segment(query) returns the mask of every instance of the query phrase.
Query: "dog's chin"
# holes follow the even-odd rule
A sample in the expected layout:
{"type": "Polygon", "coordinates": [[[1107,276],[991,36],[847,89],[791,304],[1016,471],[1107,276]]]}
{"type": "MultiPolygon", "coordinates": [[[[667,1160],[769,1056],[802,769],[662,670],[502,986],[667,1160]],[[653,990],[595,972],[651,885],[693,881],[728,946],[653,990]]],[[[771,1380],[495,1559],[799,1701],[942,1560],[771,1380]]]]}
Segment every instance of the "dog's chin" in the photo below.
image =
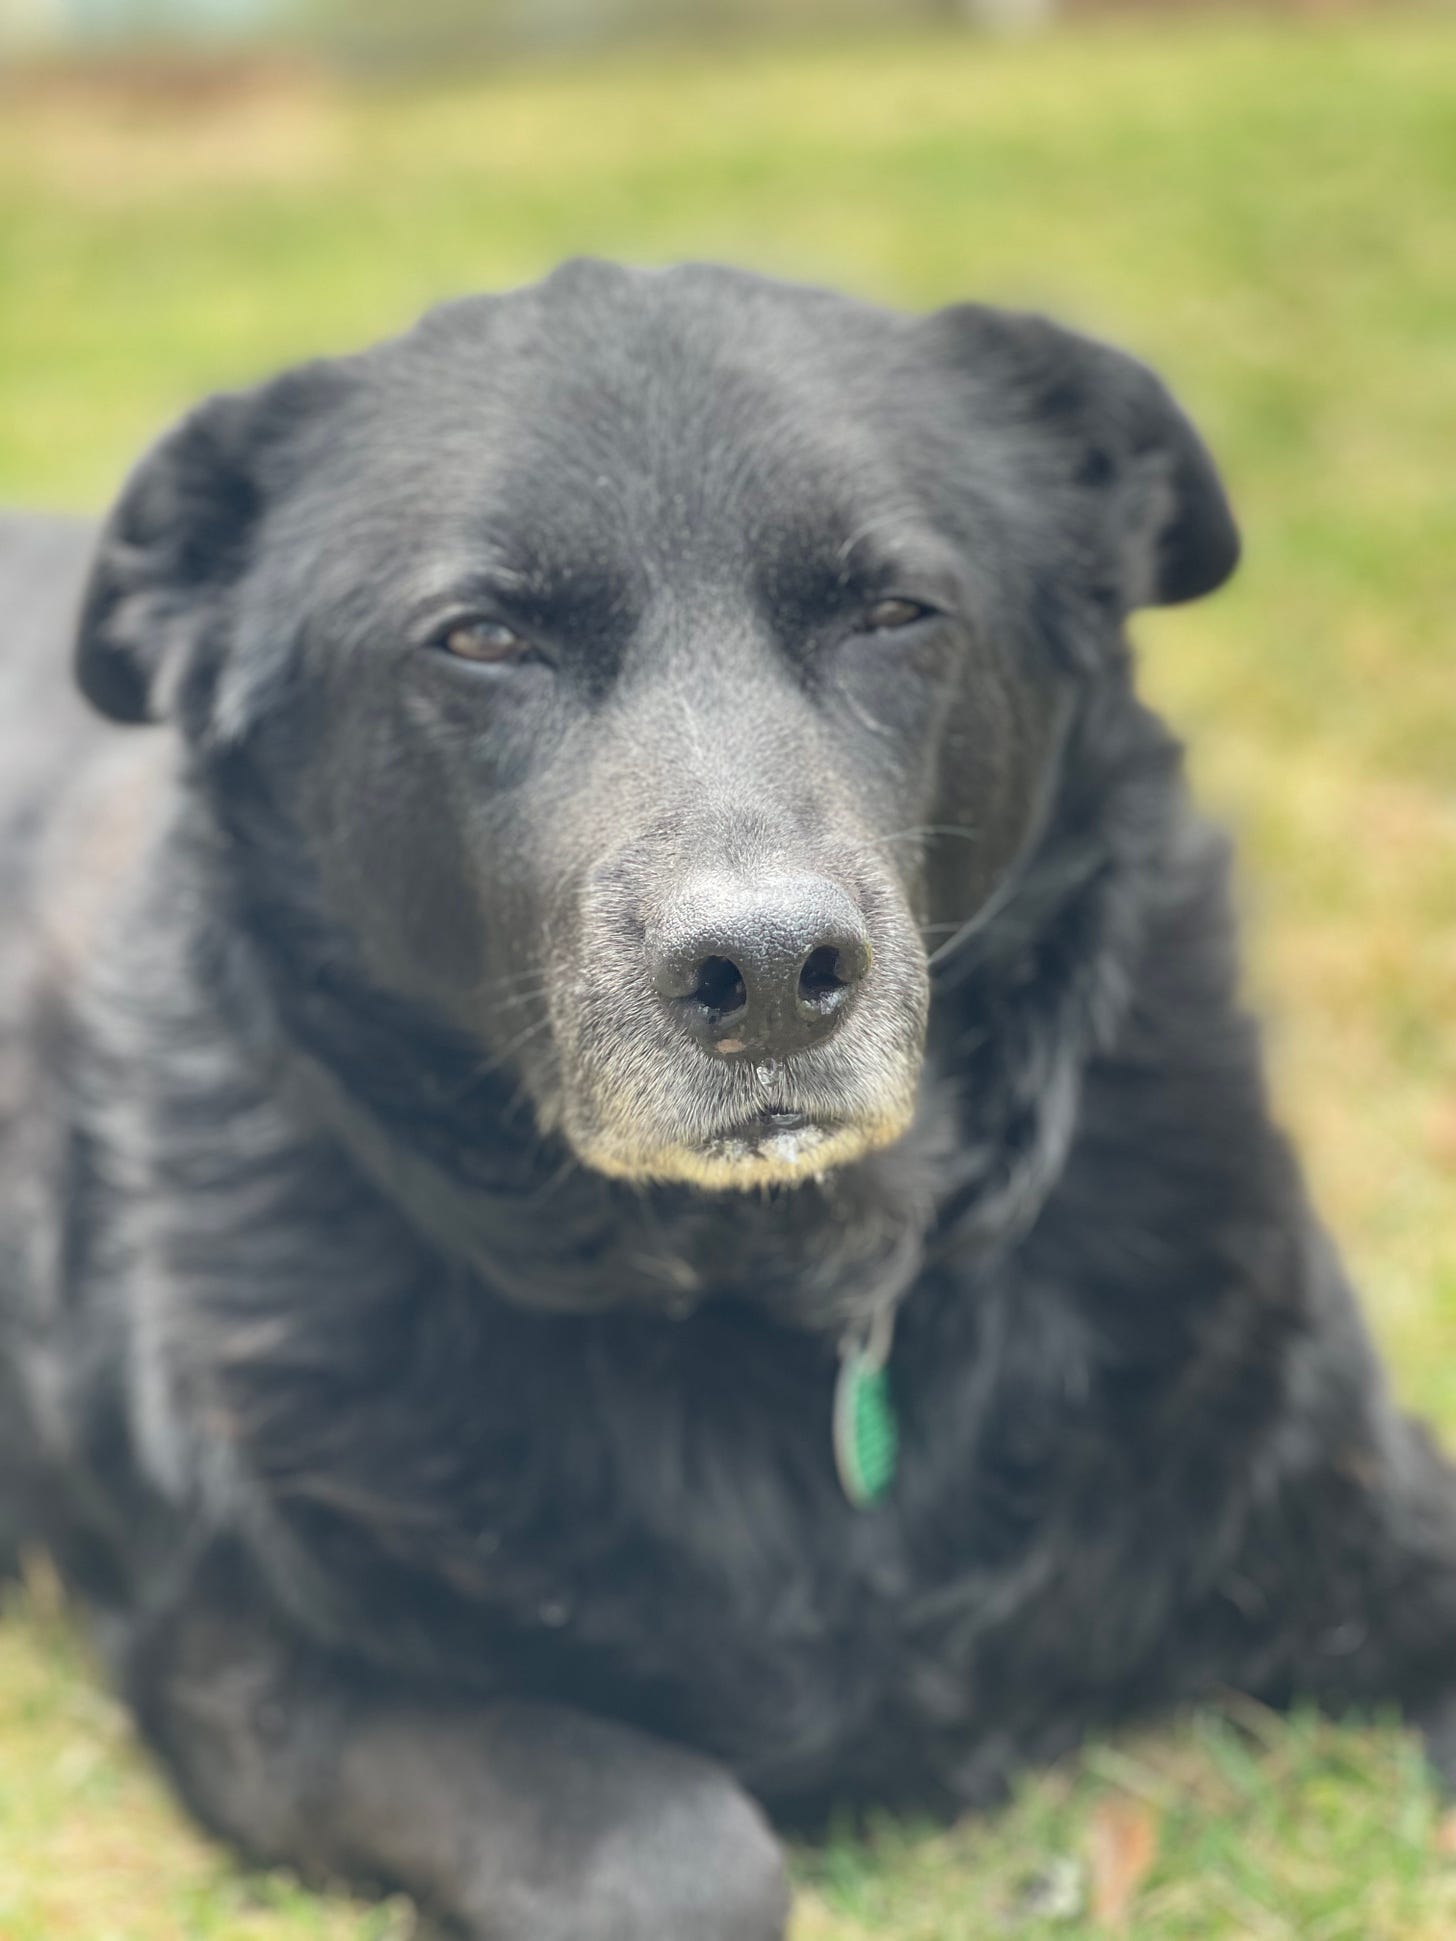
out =
{"type": "Polygon", "coordinates": [[[763,1114],[759,1119],[723,1129],[693,1144],[578,1136],[572,1141],[583,1163],[608,1176],[648,1184],[686,1184],[715,1193],[798,1185],[821,1177],[899,1139],[908,1128],[911,1114],[908,1109],[872,1119],[834,1122],[787,1114],[763,1114]]]}

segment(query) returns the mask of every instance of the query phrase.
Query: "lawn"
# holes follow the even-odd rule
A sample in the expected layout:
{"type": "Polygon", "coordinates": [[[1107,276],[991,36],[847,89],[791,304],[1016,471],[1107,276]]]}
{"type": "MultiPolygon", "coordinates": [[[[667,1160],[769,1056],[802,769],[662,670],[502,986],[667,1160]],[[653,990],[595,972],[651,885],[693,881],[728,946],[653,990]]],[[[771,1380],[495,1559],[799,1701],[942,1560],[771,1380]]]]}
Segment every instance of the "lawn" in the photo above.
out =
{"type": "MultiPolygon", "coordinates": [[[[0,499],[100,508],[136,447],[195,394],[303,354],[367,341],[449,292],[529,278],[567,252],[726,257],[920,306],[971,293],[1044,306],[1140,348],[1176,382],[1224,459],[1249,536],[1246,570],[1218,601],[1139,623],[1147,685],[1193,741],[1200,790],[1243,836],[1254,991],[1267,1012],[1282,1110],[1301,1135],[1320,1199],[1356,1266],[1402,1393],[1456,1440],[1456,193],[1456,18],[1387,14],[1320,30],[1234,19],[1164,31],[1110,24],[1019,47],[946,37],[719,54],[710,65],[673,52],[386,91],[281,74],[229,92],[155,88],[128,96],[77,84],[0,93],[0,499]]],[[[1456,1933],[1456,1834],[1398,1731],[1238,1712],[1091,1749],[1075,1768],[1029,1782],[1006,1814],[945,1832],[886,1825],[799,1859],[805,1893],[795,1941],[968,1941],[972,1935],[1295,1938],[1430,1941],[1456,1933]]],[[[174,1812],[98,1687],[42,1573],[0,1622],[0,1939],[13,1941],[401,1941],[410,1912],[314,1900],[288,1881],[240,1876],[174,1812]]]]}

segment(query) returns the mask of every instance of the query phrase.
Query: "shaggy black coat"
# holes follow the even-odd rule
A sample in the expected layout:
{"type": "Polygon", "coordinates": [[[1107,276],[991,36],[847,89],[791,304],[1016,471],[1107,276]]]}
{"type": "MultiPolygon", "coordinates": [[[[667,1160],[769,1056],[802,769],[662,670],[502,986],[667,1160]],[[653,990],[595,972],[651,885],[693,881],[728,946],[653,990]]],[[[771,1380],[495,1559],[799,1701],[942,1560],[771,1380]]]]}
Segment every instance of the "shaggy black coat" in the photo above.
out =
{"type": "MultiPolygon", "coordinates": [[[[377,607],[356,498],[385,467],[347,412],[367,386],[378,436],[427,448],[428,398],[465,410],[464,346],[494,331],[493,360],[569,339],[556,411],[597,475],[630,470],[585,388],[598,365],[667,442],[750,454],[771,424],[709,405],[740,382],[739,342],[822,422],[828,387],[905,367],[902,321],[713,271],[652,280],[587,267],[503,305],[455,309],[400,346],[211,407],[146,462],[102,542],[80,625],[82,684],[112,716],[167,715],[176,730],[122,736],[93,725],[64,693],[65,634],[93,534],[36,520],[0,527],[0,884],[0,1541],[43,1540],[92,1613],[141,1722],[196,1810],[253,1856],[410,1888],[473,1935],[511,1941],[769,1941],[785,1916],[778,1852],[745,1794],[785,1821],[849,1800],[978,1805],[1094,1727],[1234,1687],[1270,1703],[1387,1701],[1437,1717],[1456,1667],[1456,1491],[1427,1438],[1392,1407],[1342,1274],[1269,1111],[1256,1032],[1240,1007],[1225,844],[1189,809],[1176,742],[1136,698],[1121,620],[1137,601],[1201,593],[1232,568],[1235,544],[1218,484],[1185,420],[1140,368],[1031,320],[957,312],[922,388],[923,430],[975,376],[981,524],[910,478],[1017,636],[1015,678],[979,674],[973,713],[873,699],[910,753],[887,781],[805,739],[826,790],[887,796],[862,852],[894,863],[856,883],[918,1036],[892,1053],[867,996],[863,1038],[791,1102],[810,1117],[835,1088],[889,1101],[909,1059],[914,1116],[890,1137],[867,1105],[862,1150],[778,1184],[771,1138],[745,1191],[702,1180],[704,1101],[667,1099],[678,1161],[619,1131],[635,1072],[708,1070],[699,1052],[643,1039],[632,1075],[611,1065],[636,1016],[602,1026],[587,997],[542,995],[553,964],[626,948],[600,915],[540,916],[497,846],[480,881],[478,830],[455,793],[414,818],[448,854],[400,867],[386,812],[329,784],[303,807],[292,777],[338,772],[329,736],[365,743],[381,800],[423,788],[406,744],[370,739],[382,705],[321,707],[292,613],[351,545],[333,609],[377,607]],[[888,1310],[901,1459],[887,1499],[855,1509],[837,1479],[829,1423],[845,1330],[888,1310]],[[413,971],[446,912],[472,897],[537,953],[491,972],[413,971]],[[969,718],[1028,754],[968,811],[947,779],[975,739],[969,718]],[[612,349],[649,324],[691,367],[678,407],[662,405],[662,359],[612,349]],[[290,521],[327,548],[252,594],[290,521]],[[381,945],[335,862],[343,799],[381,945]],[[812,380],[764,330],[780,316],[824,358],[812,380]],[[348,468],[309,498],[304,478],[342,448],[348,468]],[[449,992],[495,993],[478,1032],[449,992]]],[[[636,828],[682,827],[647,791],[675,772],[666,712],[588,819],[528,773],[515,740],[484,779],[534,825],[578,817],[578,879],[636,828]]],[[[542,732],[522,669],[492,688],[490,736],[542,732]]],[[[777,470],[772,530],[818,515],[810,485],[777,470]]],[[[574,762],[611,713],[601,694],[561,736],[574,762]]],[[[636,665],[635,693],[673,664],[665,634],[636,665]]],[[[721,475],[692,530],[736,517],[721,475]]],[[[758,703],[741,667],[718,720],[758,703]]],[[[935,642],[905,649],[944,687],[935,642]]]]}

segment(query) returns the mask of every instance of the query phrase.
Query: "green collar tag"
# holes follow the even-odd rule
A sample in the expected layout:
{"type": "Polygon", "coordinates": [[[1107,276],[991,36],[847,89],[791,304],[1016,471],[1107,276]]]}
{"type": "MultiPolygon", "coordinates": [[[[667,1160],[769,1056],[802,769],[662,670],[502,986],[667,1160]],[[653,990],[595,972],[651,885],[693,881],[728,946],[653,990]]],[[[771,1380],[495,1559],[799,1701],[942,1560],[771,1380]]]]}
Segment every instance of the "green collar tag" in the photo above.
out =
{"type": "Polygon", "coordinates": [[[868,1508],[884,1498],[896,1476],[899,1448],[899,1427],[889,1380],[888,1363],[893,1331],[893,1310],[887,1308],[865,1334],[845,1339],[834,1397],[834,1449],[839,1478],[847,1500],[857,1508],[868,1508]]]}

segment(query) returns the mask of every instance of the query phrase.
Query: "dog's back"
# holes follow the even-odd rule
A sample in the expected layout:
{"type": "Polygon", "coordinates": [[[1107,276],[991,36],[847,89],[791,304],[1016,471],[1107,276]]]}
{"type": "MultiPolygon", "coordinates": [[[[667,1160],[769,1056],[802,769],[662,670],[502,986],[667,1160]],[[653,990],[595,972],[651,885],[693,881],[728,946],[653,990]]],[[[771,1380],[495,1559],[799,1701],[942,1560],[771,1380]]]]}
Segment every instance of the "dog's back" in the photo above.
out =
{"type": "Polygon", "coordinates": [[[96,793],[119,763],[134,764],[138,754],[88,711],[74,687],[70,657],[75,615],[94,540],[94,527],[78,519],[0,514],[0,1570],[12,1558],[25,1521],[21,1504],[33,1465],[39,1366],[45,1360],[47,1263],[58,1241],[41,1186],[49,1170],[48,1143],[59,1121],[37,1089],[63,1081],[46,1053],[63,1024],[70,975],[94,911],[119,874],[100,853],[117,835],[117,824],[96,793]],[[96,862],[80,879],[72,873],[82,848],[94,849],[96,862]]]}

